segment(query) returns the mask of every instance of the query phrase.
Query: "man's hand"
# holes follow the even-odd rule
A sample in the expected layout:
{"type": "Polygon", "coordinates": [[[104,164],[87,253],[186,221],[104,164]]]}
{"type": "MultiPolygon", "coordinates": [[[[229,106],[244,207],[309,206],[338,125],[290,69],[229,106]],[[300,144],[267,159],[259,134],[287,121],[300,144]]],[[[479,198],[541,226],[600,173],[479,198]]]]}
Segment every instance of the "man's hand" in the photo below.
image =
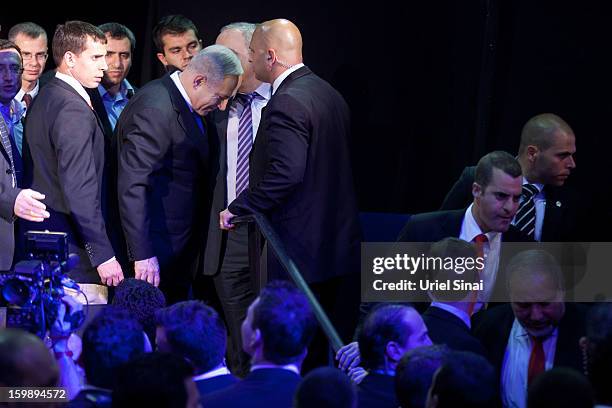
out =
{"type": "Polygon", "coordinates": [[[339,349],[336,355],[336,360],[338,360],[338,367],[344,371],[348,371],[353,368],[358,366],[360,362],[360,355],[359,346],[357,342],[353,342],[339,349]]]}
{"type": "Polygon", "coordinates": [[[347,374],[353,383],[358,384],[360,384],[363,380],[368,374],[368,370],[367,372],[364,368],[358,366],[350,369],[347,374]]]}
{"type": "Polygon", "coordinates": [[[231,213],[227,208],[220,213],[220,218],[219,225],[222,230],[231,230],[235,228],[235,225],[231,224],[230,220],[235,217],[235,215],[231,213]]]}
{"type": "Polygon", "coordinates": [[[117,286],[124,278],[121,266],[115,258],[111,261],[98,266],[97,270],[101,279],[102,283],[108,286],[117,286]]]}
{"type": "Polygon", "coordinates": [[[146,281],[156,287],[160,284],[160,270],[158,261],[155,256],[146,260],[135,261],[134,265],[135,273],[135,278],[146,281]]]}
{"type": "Polygon", "coordinates": [[[30,189],[25,189],[20,191],[16,198],[14,206],[14,214],[19,217],[29,221],[42,222],[45,218],[49,218],[50,214],[46,210],[46,206],[40,200],[44,200],[45,195],[30,189]]]}

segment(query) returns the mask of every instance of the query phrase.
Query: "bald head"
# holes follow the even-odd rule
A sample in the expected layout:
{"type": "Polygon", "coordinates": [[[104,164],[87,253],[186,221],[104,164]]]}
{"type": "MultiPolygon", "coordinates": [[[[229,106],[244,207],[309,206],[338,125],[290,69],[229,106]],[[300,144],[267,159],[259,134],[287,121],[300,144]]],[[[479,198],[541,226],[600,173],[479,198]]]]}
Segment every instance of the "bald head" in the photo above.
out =
{"type": "Polygon", "coordinates": [[[254,66],[257,79],[266,82],[271,83],[286,70],[291,67],[302,62],[302,39],[301,34],[297,26],[290,21],[285,19],[276,19],[264,22],[258,26],[253,35],[250,46],[251,60],[254,66]]]}
{"type": "Polygon", "coordinates": [[[521,141],[519,149],[519,154],[523,153],[529,145],[533,145],[537,147],[541,150],[546,150],[552,145],[555,137],[555,133],[562,133],[574,135],[572,129],[563,119],[556,115],[551,113],[544,113],[532,117],[523,127],[521,135],[521,141]]]}
{"type": "Polygon", "coordinates": [[[34,335],[18,329],[2,329],[0,332],[0,386],[7,386],[18,387],[22,386],[43,387],[49,387],[56,386],[59,379],[59,370],[53,357],[42,341],[34,335]]]}

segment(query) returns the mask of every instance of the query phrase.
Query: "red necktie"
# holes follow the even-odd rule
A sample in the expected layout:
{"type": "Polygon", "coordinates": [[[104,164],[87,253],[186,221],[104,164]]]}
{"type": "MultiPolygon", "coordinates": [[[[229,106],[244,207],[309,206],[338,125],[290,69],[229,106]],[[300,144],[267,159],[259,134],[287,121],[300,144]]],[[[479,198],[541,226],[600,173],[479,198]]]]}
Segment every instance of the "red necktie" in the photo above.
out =
{"type": "MultiPolygon", "coordinates": [[[[479,234],[473,238],[472,242],[474,242],[476,247],[477,253],[477,257],[484,258],[484,246],[488,241],[488,237],[484,234],[479,234]]],[[[474,312],[475,305],[477,301],[477,296],[476,292],[473,292],[468,309],[468,313],[471,317],[474,312]]],[[[478,272],[479,278],[482,271],[480,269],[478,272]]]]}
{"type": "Polygon", "coordinates": [[[32,97],[31,95],[26,93],[26,94],[23,95],[22,100],[25,104],[26,105],[26,109],[28,109],[32,101],[32,97]]]}
{"type": "Polygon", "coordinates": [[[545,355],[543,347],[543,338],[534,337],[530,337],[532,344],[531,354],[530,356],[528,368],[528,385],[531,384],[532,380],[539,374],[545,371],[545,355]]]}

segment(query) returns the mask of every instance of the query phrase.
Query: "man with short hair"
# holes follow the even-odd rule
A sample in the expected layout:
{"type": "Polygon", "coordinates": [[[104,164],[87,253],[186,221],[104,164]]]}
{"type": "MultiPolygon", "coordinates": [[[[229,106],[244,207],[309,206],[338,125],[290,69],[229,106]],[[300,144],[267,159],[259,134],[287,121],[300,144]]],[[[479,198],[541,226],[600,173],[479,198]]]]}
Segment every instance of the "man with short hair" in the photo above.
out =
{"type": "Polygon", "coordinates": [[[203,302],[194,300],[180,302],[166,308],[156,311],[156,342],[158,351],[171,352],[182,356],[194,365],[195,373],[194,379],[199,390],[201,396],[223,389],[237,382],[237,378],[232,375],[225,364],[225,357],[227,336],[225,326],[221,318],[217,312],[203,302]]]}
{"type": "MultiPolygon", "coordinates": [[[[19,89],[22,69],[20,50],[15,44],[7,40],[0,39],[0,183],[0,271],[9,270],[17,260],[14,259],[16,243],[15,238],[15,223],[17,216],[26,220],[39,222],[49,217],[46,207],[41,201],[45,196],[33,190],[21,188],[22,180],[22,161],[15,138],[15,124],[19,122],[21,105],[15,97],[19,89]]],[[[16,246],[20,246],[18,241],[16,246]]]]}
{"type": "Polygon", "coordinates": [[[186,68],[189,62],[202,48],[202,42],[197,28],[191,20],[181,15],[169,15],[161,18],[153,30],[153,40],[157,50],[156,56],[163,65],[167,72],[172,72],[177,69],[182,71],[186,68]]]}
{"type": "Polygon", "coordinates": [[[99,285],[115,286],[124,278],[107,230],[116,227],[116,221],[108,219],[107,204],[107,179],[104,135],[91,105],[91,100],[85,89],[98,87],[107,66],[105,61],[106,49],[106,37],[99,29],[88,23],[77,21],[68,21],[56,29],[53,41],[53,57],[58,68],[55,77],[42,89],[27,115],[25,139],[31,156],[27,162],[26,171],[27,181],[33,188],[45,191],[47,205],[52,216],[36,229],[66,232],[69,236],[69,251],[79,254],[79,263],[69,273],[77,282],[89,285],[81,288],[87,291],[88,303],[107,303],[107,288],[99,285]]]}
{"type": "Polygon", "coordinates": [[[261,113],[271,96],[270,84],[261,82],[256,77],[249,56],[248,49],[256,24],[241,22],[223,26],[215,44],[223,45],[234,51],[240,60],[244,73],[237,95],[228,105],[228,109],[213,112],[210,116],[219,139],[220,153],[220,165],[213,199],[204,264],[204,274],[214,276],[214,282],[217,294],[220,300],[231,340],[228,353],[230,366],[235,372],[244,372],[248,367],[248,357],[242,350],[240,331],[241,324],[246,316],[246,310],[255,297],[254,284],[251,280],[248,253],[248,225],[240,225],[230,234],[219,229],[218,214],[231,203],[240,192],[248,187],[249,167],[249,154],[260,123],[261,113]]]}
{"type": "Polygon", "coordinates": [[[507,268],[507,284],[511,303],[486,310],[479,325],[475,328],[475,332],[488,352],[489,359],[496,368],[500,379],[503,406],[525,407],[528,386],[537,375],[555,366],[567,366],[578,370],[582,370],[582,355],[577,345],[580,338],[585,332],[585,312],[579,304],[565,302],[565,288],[560,266],[553,256],[542,250],[529,250],[518,253],[509,261],[507,268]]]}
{"type": "Polygon", "coordinates": [[[480,307],[492,297],[496,288],[499,261],[502,241],[511,242],[522,242],[530,239],[510,224],[518,209],[522,182],[521,167],[515,158],[503,151],[494,151],[482,157],[478,163],[472,188],[473,203],[466,209],[431,212],[412,216],[403,229],[398,240],[408,242],[436,242],[447,237],[457,237],[468,242],[474,242],[478,247],[478,251],[486,258],[485,267],[479,273],[484,282],[483,290],[478,293],[478,303],[476,308],[480,307]]]}
{"type": "Polygon", "coordinates": [[[147,84],[129,102],[119,119],[116,130],[118,146],[118,186],[119,208],[131,261],[134,261],[135,276],[161,288],[169,305],[188,298],[193,279],[201,266],[200,259],[205,246],[212,193],[218,169],[218,147],[214,137],[210,137],[203,116],[216,109],[225,109],[228,99],[235,94],[243,71],[237,56],[226,47],[213,44],[196,55],[184,71],[178,71],[147,84]]]}
{"type": "MultiPolygon", "coordinates": [[[[551,113],[543,113],[530,118],[522,129],[520,145],[517,157],[524,179],[520,206],[513,223],[536,241],[567,242],[580,241],[580,229],[577,197],[564,185],[571,172],[576,166],[574,159],[576,148],[574,132],[568,124],[558,116],[551,113]]],[[[441,210],[451,210],[465,207],[471,199],[470,191],[474,178],[475,167],[466,167],[458,180],[446,196],[441,210]]]]}
{"type": "Polygon", "coordinates": [[[416,310],[409,306],[397,304],[383,304],[374,308],[366,317],[358,335],[359,348],[362,365],[369,373],[358,386],[359,407],[398,407],[394,385],[394,377],[397,366],[402,356],[408,351],[418,347],[432,345],[427,329],[422,319],[416,310]]]}
{"type": "Polygon", "coordinates": [[[307,353],[307,348],[314,334],[317,324],[307,299],[297,288],[285,281],[271,281],[249,307],[242,329],[243,348],[252,358],[251,372],[240,382],[228,388],[204,397],[203,405],[207,407],[240,407],[247,406],[255,408],[280,407],[291,407],[295,391],[300,381],[300,367],[307,353]]]}

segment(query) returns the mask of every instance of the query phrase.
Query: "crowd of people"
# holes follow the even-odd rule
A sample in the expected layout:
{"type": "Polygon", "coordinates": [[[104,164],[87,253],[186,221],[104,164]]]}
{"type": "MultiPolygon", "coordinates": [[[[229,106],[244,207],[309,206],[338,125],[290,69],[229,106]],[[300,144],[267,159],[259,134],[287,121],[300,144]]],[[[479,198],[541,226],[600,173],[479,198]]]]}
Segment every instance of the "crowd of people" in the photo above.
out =
{"type": "MultiPolygon", "coordinates": [[[[605,370],[612,362],[612,303],[579,304],[565,300],[569,283],[557,258],[535,246],[510,257],[501,243],[576,242],[585,238],[581,200],[564,184],[575,166],[576,140],[572,128],[556,114],[543,113],[530,118],[523,127],[517,156],[499,150],[484,155],[475,167],[466,167],[437,212],[412,215],[397,241],[433,243],[429,254],[441,258],[484,257],[484,267],[461,277],[470,282],[482,281],[484,290],[468,290],[449,296],[432,289],[429,303],[360,304],[359,269],[361,234],[349,156],[350,112],[341,94],[302,63],[302,36],[296,24],[282,18],[259,23],[235,22],[222,27],[214,44],[205,47],[195,24],[182,15],[163,16],[151,32],[159,60],[168,73],[138,88],[127,80],[136,43],[134,34],[123,24],[111,22],[97,26],[77,20],[58,25],[50,45],[56,69],[44,71],[50,48],[45,30],[31,21],[14,25],[0,42],[0,272],[9,270],[26,257],[23,236],[28,229],[67,232],[70,252],[78,255],[77,265],[68,272],[92,305],[101,305],[79,336],[70,317],[86,307],[67,294],[45,341],[17,328],[0,329],[0,387],[65,386],[71,406],[266,407],[575,407],[612,406],[605,370]],[[270,245],[257,246],[257,230],[233,219],[250,214],[264,214],[319,303],[315,305],[292,284],[270,245]],[[346,343],[333,356],[313,311],[320,305],[346,343]],[[260,289],[253,275],[254,252],[260,254],[269,283],[260,289]]],[[[437,271],[436,279],[449,280],[455,271],[437,271]]]]}

